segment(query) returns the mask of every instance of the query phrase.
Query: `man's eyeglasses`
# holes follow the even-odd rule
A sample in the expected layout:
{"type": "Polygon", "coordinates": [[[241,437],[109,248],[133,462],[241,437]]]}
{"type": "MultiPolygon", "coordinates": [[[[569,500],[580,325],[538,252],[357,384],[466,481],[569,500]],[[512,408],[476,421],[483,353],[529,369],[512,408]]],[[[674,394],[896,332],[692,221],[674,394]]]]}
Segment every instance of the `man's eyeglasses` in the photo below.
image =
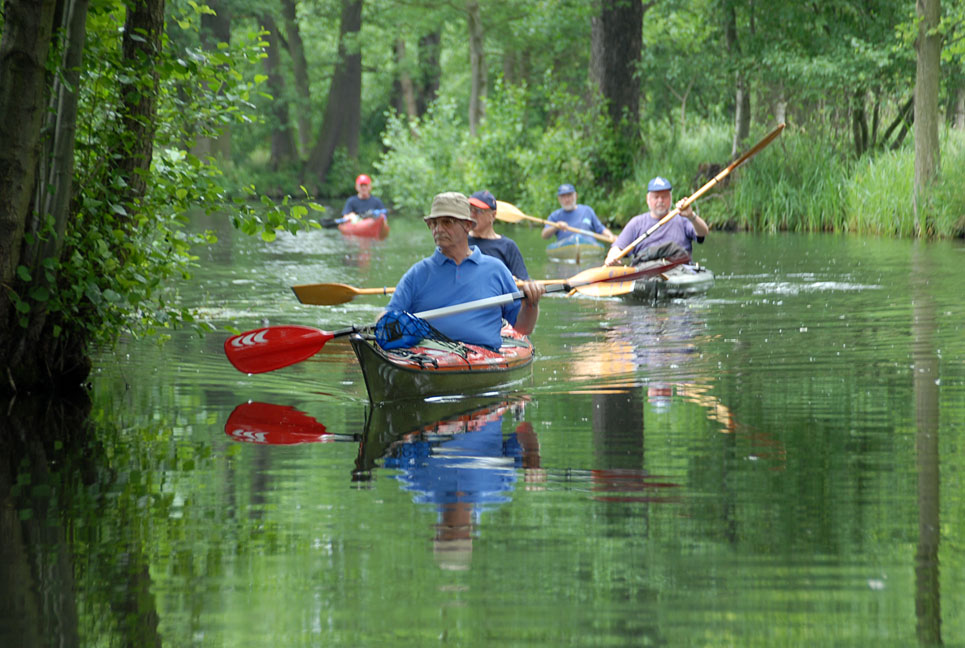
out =
{"type": "Polygon", "coordinates": [[[427,225],[430,229],[437,225],[448,228],[453,226],[457,222],[464,219],[459,219],[451,217],[445,216],[443,217],[438,217],[429,219],[426,221],[427,225]]]}

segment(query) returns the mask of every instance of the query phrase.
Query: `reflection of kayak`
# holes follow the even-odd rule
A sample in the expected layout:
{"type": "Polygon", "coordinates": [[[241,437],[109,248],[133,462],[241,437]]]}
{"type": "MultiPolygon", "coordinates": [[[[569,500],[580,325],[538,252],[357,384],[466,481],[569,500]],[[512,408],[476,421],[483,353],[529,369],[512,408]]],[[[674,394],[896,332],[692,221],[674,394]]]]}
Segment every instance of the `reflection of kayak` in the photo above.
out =
{"type": "Polygon", "coordinates": [[[437,440],[457,434],[475,431],[484,424],[501,418],[511,405],[520,401],[498,396],[389,403],[371,407],[367,413],[363,438],[356,463],[356,478],[361,477],[372,470],[378,460],[387,455],[392,447],[416,435],[437,440]]]}
{"type": "Polygon", "coordinates": [[[547,256],[552,259],[565,260],[573,260],[578,262],[583,258],[603,256],[606,249],[601,243],[592,237],[580,234],[573,234],[549,244],[546,249],[547,256]]]}
{"type": "Polygon", "coordinates": [[[473,345],[424,340],[420,346],[384,351],[371,336],[353,334],[350,339],[361,368],[370,400],[374,403],[437,396],[473,394],[520,378],[529,373],[534,354],[533,347],[528,339],[507,325],[502,331],[503,343],[498,352],[473,345]]]}
{"type": "Polygon", "coordinates": [[[386,215],[381,214],[376,217],[366,218],[362,218],[356,221],[345,222],[338,225],[338,230],[344,235],[372,238],[384,239],[388,236],[389,228],[386,215]]]}
{"type": "Polygon", "coordinates": [[[715,279],[713,272],[703,266],[687,264],[681,264],[658,275],[635,281],[632,292],[623,295],[624,299],[631,301],[650,301],[668,298],[686,297],[706,293],[714,284],[715,279]]]}

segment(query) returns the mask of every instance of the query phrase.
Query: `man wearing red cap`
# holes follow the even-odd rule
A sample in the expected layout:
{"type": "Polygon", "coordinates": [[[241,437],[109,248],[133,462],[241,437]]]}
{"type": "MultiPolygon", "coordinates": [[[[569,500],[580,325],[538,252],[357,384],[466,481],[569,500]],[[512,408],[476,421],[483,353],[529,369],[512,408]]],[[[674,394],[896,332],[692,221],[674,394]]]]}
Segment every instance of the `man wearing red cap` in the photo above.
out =
{"type": "Polygon", "coordinates": [[[511,239],[495,232],[493,225],[496,216],[497,204],[493,194],[486,190],[476,191],[469,199],[470,212],[475,224],[469,235],[469,245],[478,247],[482,253],[501,259],[517,279],[529,280],[529,276],[524,260],[516,243],[511,239]]]}
{"type": "Polygon", "coordinates": [[[362,174],[356,178],[355,184],[358,195],[349,197],[346,201],[342,211],[342,216],[355,220],[355,216],[377,215],[386,211],[386,208],[380,199],[371,195],[371,179],[368,175],[362,174]]]}

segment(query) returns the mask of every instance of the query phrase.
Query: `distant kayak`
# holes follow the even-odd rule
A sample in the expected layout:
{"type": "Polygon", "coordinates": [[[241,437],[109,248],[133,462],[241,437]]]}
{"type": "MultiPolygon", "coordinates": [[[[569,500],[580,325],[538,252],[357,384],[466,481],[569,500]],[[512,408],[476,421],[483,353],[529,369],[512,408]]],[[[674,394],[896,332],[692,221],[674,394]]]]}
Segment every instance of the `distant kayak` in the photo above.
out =
{"type": "Polygon", "coordinates": [[[385,239],[389,233],[389,227],[386,214],[382,213],[375,217],[365,218],[361,218],[355,221],[349,221],[338,224],[338,229],[343,235],[370,238],[385,239]]]}
{"type": "Polygon", "coordinates": [[[546,249],[547,256],[551,259],[560,260],[571,260],[578,263],[583,259],[602,257],[605,253],[607,248],[593,237],[581,234],[573,234],[549,244],[546,249]]]}

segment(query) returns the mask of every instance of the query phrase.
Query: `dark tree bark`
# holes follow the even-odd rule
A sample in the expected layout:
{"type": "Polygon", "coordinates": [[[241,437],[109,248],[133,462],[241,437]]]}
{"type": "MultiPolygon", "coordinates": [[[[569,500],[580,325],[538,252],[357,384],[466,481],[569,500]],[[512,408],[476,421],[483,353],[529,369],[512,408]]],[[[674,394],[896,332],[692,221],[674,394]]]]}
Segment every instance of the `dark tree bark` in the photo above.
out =
{"type": "Polygon", "coordinates": [[[406,48],[404,39],[398,38],[395,42],[395,57],[398,73],[394,85],[394,106],[397,111],[406,115],[411,119],[418,117],[415,86],[406,66],[406,48]]]}
{"type": "Polygon", "coordinates": [[[127,12],[122,43],[123,57],[129,68],[131,82],[122,83],[122,100],[121,113],[125,135],[122,146],[115,153],[117,157],[116,170],[126,182],[125,201],[132,210],[146,192],[145,172],[149,169],[152,160],[156,120],[159,76],[156,65],[161,52],[161,40],[164,29],[164,14],[165,0],[127,0],[127,12]],[[146,66],[149,74],[142,74],[146,66]]]}
{"type": "Polygon", "coordinates": [[[591,49],[590,78],[596,84],[607,103],[609,115],[614,125],[625,124],[625,134],[632,136],[635,131],[639,115],[640,84],[635,72],[642,52],[642,29],[644,13],[653,5],[653,1],[645,4],[639,0],[601,0],[601,12],[593,20],[591,26],[591,49]]]}
{"type": "Polygon", "coordinates": [[[318,139],[310,154],[302,179],[305,185],[316,184],[324,180],[332,163],[334,154],[338,147],[344,147],[351,157],[357,157],[361,122],[361,81],[362,63],[358,40],[362,17],[362,0],[342,0],[342,6],[338,52],[338,59],[329,91],[326,107],[318,139]]]}
{"type": "MultiPolygon", "coordinates": [[[[73,197],[74,147],[77,123],[78,95],[86,34],[88,0],[60,0],[57,15],[65,40],[59,74],[52,77],[52,85],[43,130],[46,135],[42,144],[42,154],[38,164],[38,181],[27,229],[30,236],[24,240],[21,257],[25,266],[35,269],[27,294],[52,294],[56,289],[56,273],[51,269],[40,272],[45,259],[60,259],[70,213],[70,202],[73,197]],[[50,221],[53,225],[52,233],[45,233],[45,228],[50,221]],[[32,245],[27,242],[31,239],[38,242],[32,245]]],[[[32,300],[29,321],[10,357],[11,362],[19,364],[39,347],[51,352],[51,346],[39,342],[47,325],[48,308],[45,301],[32,300]]],[[[77,341],[66,336],[53,343],[58,347],[64,344],[76,345],[77,341]]],[[[75,348],[68,356],[76,355],[81,351],[75,348]]]]}
{"type": "MultiPolygon", "coordinates": [[[[4,37],[0,49],[0,142],[0,237],[4,289],[0,293],[0,366],[3,370],[0,391],[78,389],[90,370],[87,329],[62,318],[56,323],[46,313],[40,293],[56,280],[53,268],[40,262],[49,257],[58,262],[72,193],[72,166],[77,92],[86,25],[87,0],[8,1],[5,5],[4,37]],[[31,246],[27,233],[39,233],[44,220],[55,225],[40,245],[31,246]],[[45,69],[49,57],[54,50],[62,57],[54,74],[45,69]],[[53,44],[52,34],[63,34],[63,43],[53,44]],[[30,275],[17,271],[17,266],[25,263],[30,275]],[[14,294],[26,308],[17,311],[14,294]]],[[[117,229],[133,228],[135,213],[146,190],[145,174],[152,159],[158,88],[157,59],[160,52],[164,10],[164,0],[133,0],[128,4],[121,49],[125,68],[120,71],[120,105],[108,107],[120,117],[114,145],[102,155],[119,187],[118,202],[125,206],[128,217],[117,217],[117,229]]],[[[123,248],[113,252],[123,258],[123,248]]]]}
{"type": "Polygon", "coordinates": [[[286,47],[292,61],[292,68],[297,99],[296,108],[299,150],[304,154],[308,151],[311,145],[312,130],[310,117],[311,113],[308,67],[304,51],[304,47],[297,21],[296,4],[295,0],[282,0],[282,12],[284,20],[286,39],[286,47]]]}
{"type": "Polygon", "coordinates": [[[852,133],[855,153],[856,157],[862,157],[869,147],[869,137],[865,104],[865,95],[864,91],[860,90],[855,92],[852,98],[852,133]]]}
{"type": "Polygon", "coordinates": [[[882,146],[886,146],[894,131],[900,127],[899,132],[890,146],[891,150],[895,150],[899,147],[913,120],[914,95],[901,106],[898,114],[891,124],[886,129],[881,139],[882,146]]]}
{"type": "Polygon", "coordinates": [[[471,83],[469,106],[469,126],[470,136],[475,136],[480,122],[484,115],[483,99],[486,93],[487,84],[484,47],[484,36],[479,5],[476,0],[469,0],[466,5],[469,36],[471,83]]]}
{"type": "Polygon", "coordinates": [[[441,30],[437,30],[420,38],[418,57],[419,62],[420,78],[417,90],[417,111],[419,116],[424,115],[431,103],[437,98],[440,85],[441,73],[441,30]]]}
{"type": "Polygon", "coordinates": [[[940,171],[940,146],[938,136],[939,115],[938,104],[940,76],[941,36],[935,33],[941,19],[941,0],[916,0],[916,13],[921,20],[915,45],[917,52],[917,64],[914,100],[915,175],[913,197],[915,231],[918,236],[926,235],[928,229],[922,202],[930,185],[940,171]]]}
{"type": "Polygon", "coordinates": [[[735,159],[743,148],[743,142],[749,136],[751,106],[749,84],[744,72],[740,69],[741,49],[737,28],[736,11],[733,3],[727,3],[725,10],[725,37],[728,49],[733,60],[737,62],[738,68],[735,74],[735,126],[731,157],[735,159]]]}
{"type": "MultiPolygon", "coordinates": [[[[20,262],[21,246],[36,180],[41,147],[41,127],[45,116],[46,62],[54,27],[55,0],[7,0],[4,5],[3,37],[0,43],[0,143],[0,215],[0,287],[12,286],[20,262]]],[[[16,326],[9,294],[4,287],[0,292],[0,350],[8,346],[7,326],[16,326]]]]}
{"type": "Polygon", "coordinates": [[[289,117],[289,105],[287,99],[284,79],[281,68],[278,28],[271,14],[266,12],[261,18],[267,33],[266,40],[268,44],[263,62],[269,91],[273,98],[270,105],[271,122],[270,167],[274,172],[285,166],[297,157],[295,143],[289,117]]]}

